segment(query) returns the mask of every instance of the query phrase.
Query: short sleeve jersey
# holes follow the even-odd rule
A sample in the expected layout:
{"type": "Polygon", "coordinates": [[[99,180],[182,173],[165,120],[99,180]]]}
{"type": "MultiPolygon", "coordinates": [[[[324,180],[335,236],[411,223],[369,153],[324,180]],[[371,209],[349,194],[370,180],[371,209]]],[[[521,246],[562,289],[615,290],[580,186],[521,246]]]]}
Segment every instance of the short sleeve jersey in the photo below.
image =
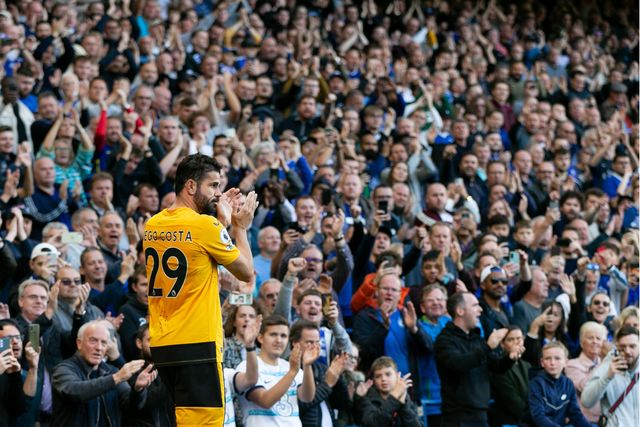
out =
{"type": "Polygon", "coordinates": [[[198,362],[217,361],[222,362],[223,333],[218,282],[218,265],[228,266],[238,258],[240,253],[233,243],[225,227],[213,216],[200,214],[189,208],[165,209],[151,218],[146,224],[143,239],[143,244],[148,284],[151,349],[155,364],[159,366],[198,362]]]}
{"type": "MultiPolygon", "coordinates": [[[[259,379],[255,386],[240,395],[240,403],[243,413],[244,422],[246,427],[301,427],[301,422],[299,416],[299,412],[297,396],[297,391],[303,380],[303,371],[299,370],[293,381],[284,395],[271,408],[265,409],[247,399],[256,388],[263,388],[268,390],[274,386],[288,372],[290,367],[289,362],[283,359],[278,359],[278,365],[274,366],[267,364],[258,357],[259,379]]],[[[246,361],[242,361],[236,369],[236,372],[246,372],[246,361]]]]}

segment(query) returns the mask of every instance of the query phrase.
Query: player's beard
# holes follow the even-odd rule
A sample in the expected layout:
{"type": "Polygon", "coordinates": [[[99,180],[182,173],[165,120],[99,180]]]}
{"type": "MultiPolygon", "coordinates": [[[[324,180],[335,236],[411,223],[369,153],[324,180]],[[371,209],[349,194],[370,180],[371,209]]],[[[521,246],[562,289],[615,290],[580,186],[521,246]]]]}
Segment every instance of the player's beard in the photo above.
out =
{"type": "Polygon", "coordinates": [[[194,197],[194,202],[200,214],[215,215],[216,211],[216,207],[218,200],[217,196],[211,199],[207,199],[201,192],[199,188],[198,188],[194,197]]]}

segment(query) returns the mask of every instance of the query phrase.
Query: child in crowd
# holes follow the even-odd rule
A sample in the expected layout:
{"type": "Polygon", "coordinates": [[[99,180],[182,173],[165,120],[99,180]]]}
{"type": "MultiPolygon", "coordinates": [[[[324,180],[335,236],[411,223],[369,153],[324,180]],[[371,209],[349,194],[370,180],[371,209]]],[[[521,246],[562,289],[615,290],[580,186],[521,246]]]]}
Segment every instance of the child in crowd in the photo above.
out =
{"type": "Polygon", "coordinates": [[[359,384],[356,390],[356,404],[361,420],[361,425],[365,427],[373,426],[416,427],[421,425],[416,406],[408,395],[407,390],[413,385],[409,374],[403,375],[398,371],[396,363],[390,357],[384,356],[374,360],[371,369],[372,380],[359,384]]]}
{"type": "Polygon", "coordinates": [[[537,426],[558,426],[571,425],[575,427],[587,427],[591,426],[582,413],[577,401],[577,395],[572,381],[562,373],[568,360],[568,350],[562,343],[555,341],[545,345],[542,350],[541,365],[545,372],[530,380],[528,397],[529,413],[531,424],[537,426]]]}

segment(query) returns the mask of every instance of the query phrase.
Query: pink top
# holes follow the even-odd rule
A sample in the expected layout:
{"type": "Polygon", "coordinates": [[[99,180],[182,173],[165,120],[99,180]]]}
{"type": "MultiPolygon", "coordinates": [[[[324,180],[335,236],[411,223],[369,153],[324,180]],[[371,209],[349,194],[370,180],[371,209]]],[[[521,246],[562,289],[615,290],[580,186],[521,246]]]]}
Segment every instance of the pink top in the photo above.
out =
{"type": "Polygon", "coordinates": [[[568,360],[565,370],[567,377],[571,379],[578,394],[578,402],[583,413],[589,422],[596,423],[601,413],[600,403],[598,402],[593,408],[587,408],[583,407],[580,401],[580,396],[591,374],[600,363],[600,358],[595,362],[587,357],[582,351],[578,358],[568,360]]]}

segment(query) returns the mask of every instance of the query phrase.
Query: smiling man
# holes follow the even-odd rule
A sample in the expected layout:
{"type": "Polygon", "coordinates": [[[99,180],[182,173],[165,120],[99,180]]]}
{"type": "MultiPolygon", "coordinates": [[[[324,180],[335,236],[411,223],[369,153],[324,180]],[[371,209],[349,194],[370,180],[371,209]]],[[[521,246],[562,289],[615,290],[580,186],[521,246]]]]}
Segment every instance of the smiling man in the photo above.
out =
{"type": "Polygon", "coordinates": [[[257,207],[257,195],[251,191],[244,200],[238,189],[233,189],[221,194],[221,166],[210,157],[197,154],[186,157],[178,166],[175,179],[176,202],[152,218],[146,223],[143,244],[147,269],[151,352],[165,384],[175,401],[177,425],[210,425],[221,426],[224,420],[224,404],[222,358],[223,331],[219,295],[218,265],[222,265],[239,280],[249,282],[255,273],[247,233],[257,207]],[[235,245],[226,229],[231,224],[235,245]]]}
{"type": "Polygon", "coordinates": [[[104,361],[109,341],[109,331],[100,319],[84,324],[78,331],[76,354],[57,365],[53,372],[52,380],[53,392],[53,409],[51,425],[100,425],[100,420],[106,416],[108,425],[121,426],[121,408],[126,407],[141,409],[146,399],[146,388],[156,379],[157,373],[151,364],[142,370],[145,360],[136,360],[126,363],[118,370],[104,361]],[[132,387],[128,381],[135,373],[139,373],[132,387]]]}

